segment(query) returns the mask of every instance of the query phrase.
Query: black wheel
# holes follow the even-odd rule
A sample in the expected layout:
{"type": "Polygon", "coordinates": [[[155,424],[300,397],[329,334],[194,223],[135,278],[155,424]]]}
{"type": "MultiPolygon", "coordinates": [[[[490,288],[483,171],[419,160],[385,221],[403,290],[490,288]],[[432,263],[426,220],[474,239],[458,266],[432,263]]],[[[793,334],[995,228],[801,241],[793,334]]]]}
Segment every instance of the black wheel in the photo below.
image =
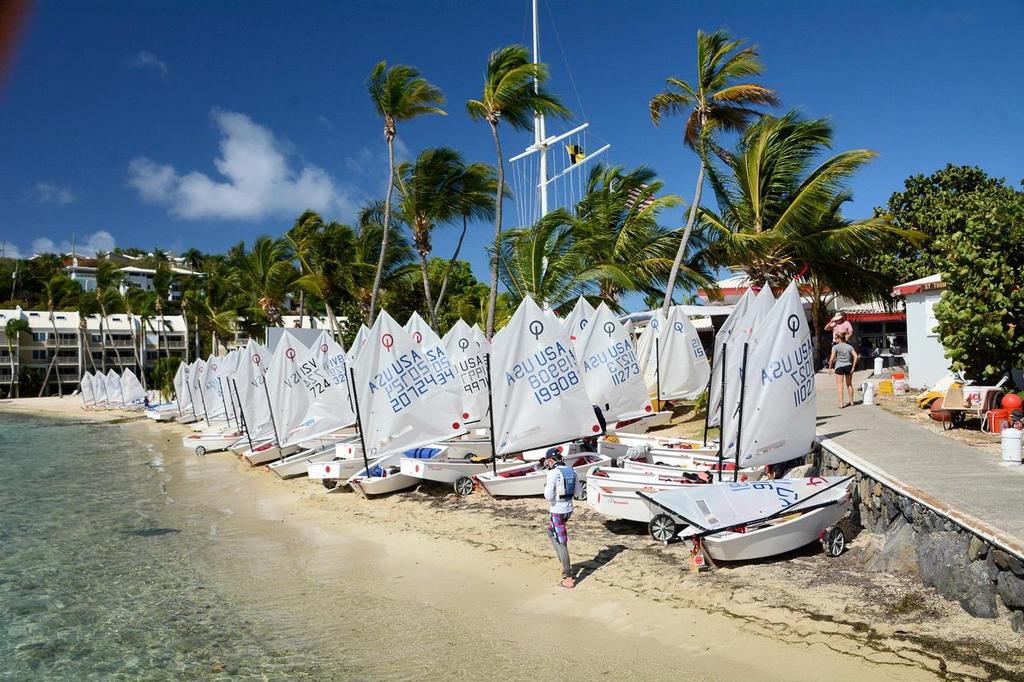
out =
{"type": "Polygon", "coordinates": [[[574,492],[573,496],[575,500],[581,501],[586,500],[587,496],[587,481],[583,480],[585,481],[581,481],[578,487],[574,492]]]}
{"type": "Polygon", "coordinates": [[[833,527],[826,532],[823,541],[824,549],[827,555],[831,557],[838,557],[844,552],[846,545],[846,538],[841,528],[837,527],[833,527]]]}
{"type": "Polygon", "coordinates": [[[675,521],[669,516],[665,514],[658,514],[651,519],[648,525],[648,529],[651,536],[654,540],[667,544],[676,535],[677,529],[675,521]]]}
{"type": "Polygon", "coordinates": [[[205,456],[207,451],[205,447],[205,446],[200,445],[195,448],[195,454],[198,456],[205,456]]]}
{"type": "Polygon", "coordinates": [[[321,480],[322,484],[327,490],[331,490],[337,487],[338,483],[337,479],[328,479],[326,478],[321,480]]]}
{"type": "Polygon", "coordinates": [[[471,495],[474,491],[475,487],[474,481],[468,476],[460,476],[454,483],[454,489],[457,495],[463,497],[471,495]]]}

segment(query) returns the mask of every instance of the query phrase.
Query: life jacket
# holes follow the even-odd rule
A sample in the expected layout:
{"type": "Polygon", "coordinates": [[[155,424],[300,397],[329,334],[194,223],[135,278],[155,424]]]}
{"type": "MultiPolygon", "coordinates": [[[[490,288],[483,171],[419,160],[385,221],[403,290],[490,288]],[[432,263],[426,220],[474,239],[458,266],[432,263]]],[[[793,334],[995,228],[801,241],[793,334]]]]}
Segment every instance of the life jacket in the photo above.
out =
{"type": "Polygon", "coordinates": [[[556,494],[559,500],[568,500],[573,499],[577,478],[577,474],[573,468],[563,464],[556,467],[556,470],[561,474],[563,483],[562,490],[557,490],[556,494]]]}

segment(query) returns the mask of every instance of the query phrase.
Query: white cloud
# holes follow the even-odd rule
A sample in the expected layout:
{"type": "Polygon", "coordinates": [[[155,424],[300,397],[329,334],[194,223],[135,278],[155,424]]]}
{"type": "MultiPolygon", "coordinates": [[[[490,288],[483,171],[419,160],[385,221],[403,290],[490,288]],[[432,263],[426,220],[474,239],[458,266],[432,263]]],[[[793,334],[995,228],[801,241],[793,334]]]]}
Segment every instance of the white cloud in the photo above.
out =
{"type": "Polygon", "coordinates": [[[19,247],[3,239],[2,249],[0,249],[0,254],[2,257],[19,259],[24,257],[19,247]]]}
{"type": "Polygon", "coordinates": [[[166,79],[168,72],[168,67],[166,63],[155,55],[147,51],[141,51],[130,57],[129,62],[129,67],[137,69],[148,69],[155,70],[161,77],[166,79]]]}
{"type": "Polygon", "coordinates": [[[181,175],[172,165],[160,164],[145,157],[137,157],[129,163],[129,186],[135,188],[143,200],[166,205],[173,214],[186,219],[212,218],[249,220],[278,215],[294,215],[307,208],[323,212],[335,212],[345,216],[354,215],[357,203],[351,190],[341,186],[323,169],[311,164],[294,167],[287,151],[269,130],[242,113],[214,110],[213,119],[222,136],[219,146],[220,154],[212,163],[223,179],[215,178],[196,170],[181,175]]]}
{"type": "Polygon", "coordinates": [[[30,193],[40,204],[65,205],[70,204],[76,200],[76,196],[69,188],[48,182],[38,182],[32,189],[30,193]]]}
{"type": "Polygon", "coordinates": [[[32,240],[29,252],[33,254],[48,253],[70,253],[73,247],[76,254],[87,256],[93,256],[99,251],[111,251],[115,245],[115,238],[107,230],[100,230],[77,239],[73,242],[69,240],[62,240],[58,243],[49,238],[43,237],[32,240]]]}

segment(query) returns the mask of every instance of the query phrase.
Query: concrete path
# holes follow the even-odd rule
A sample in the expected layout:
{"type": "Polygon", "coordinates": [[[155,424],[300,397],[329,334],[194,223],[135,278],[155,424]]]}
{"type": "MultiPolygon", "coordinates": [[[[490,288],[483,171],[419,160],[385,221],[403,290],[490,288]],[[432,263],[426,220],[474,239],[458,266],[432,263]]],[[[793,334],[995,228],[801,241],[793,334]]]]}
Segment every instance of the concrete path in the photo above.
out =
{"type": "Polygon", "coordinates": [[[999,464],[999,457],[958,442],[901,418],[878,407],[859,405],[838,410],[834,376],[825,373],[817,375],[817,429],[822,445],[858,468],[892,486],[903,489],[928,505],[1019,554],[1024,554],[1024,467],[1005,467],[999,464]]]}

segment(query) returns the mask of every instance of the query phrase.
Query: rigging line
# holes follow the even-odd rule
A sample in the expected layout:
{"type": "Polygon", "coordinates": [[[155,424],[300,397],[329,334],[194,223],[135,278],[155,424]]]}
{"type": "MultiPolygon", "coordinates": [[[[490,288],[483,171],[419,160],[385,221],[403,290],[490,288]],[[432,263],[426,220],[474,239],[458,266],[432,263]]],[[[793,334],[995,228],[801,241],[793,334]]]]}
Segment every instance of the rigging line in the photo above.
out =
{"type": "Polygon", "coordinates": [[[582,120],[586,121],[587,117],[578,90],[561,41],[559,32],[548,1],[544,0],[544,4],[553,28],[557,44],[565,65],[567,74],[578,104],[580,113],[582,120]]]}

